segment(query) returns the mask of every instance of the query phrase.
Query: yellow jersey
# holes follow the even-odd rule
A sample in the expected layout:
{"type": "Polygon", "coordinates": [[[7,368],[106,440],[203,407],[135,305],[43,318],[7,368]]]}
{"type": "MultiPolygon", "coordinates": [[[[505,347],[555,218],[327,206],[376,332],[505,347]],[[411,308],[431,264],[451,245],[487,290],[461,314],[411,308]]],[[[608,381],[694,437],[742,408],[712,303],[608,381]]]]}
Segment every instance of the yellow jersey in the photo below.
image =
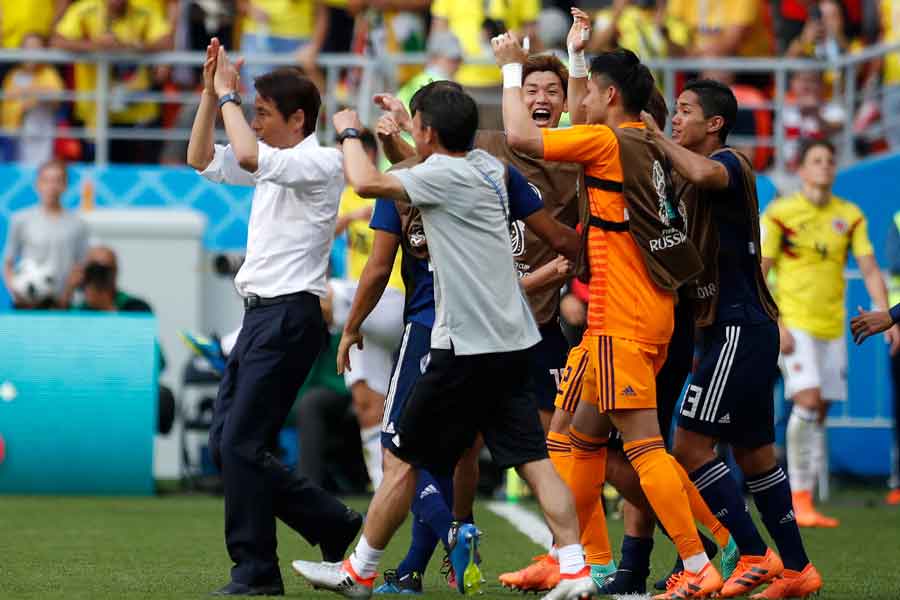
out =
{"type": "Polygon", "coordinates": [[[0,0],[0,35],[2,35],[2,44],[4,48],[19,48],[26,33],[36,33],[47,38],[51,33],[54,15],[54,3],[49,0],[40,0],[33,2],[18,0],[0,0]]]}
{"type": "Polygon", "coordinates": [[[524,26],[536,20],[540,11],[540,0],[434,0],[431,7],[431,16],[447,20],[448,28],[458,37],[466,59],[476,58],[491,59],[491,64],[464,64],[457,73],[456,80],[464,86],[483,87],[498,85],[502,82],[500,69],[493,62],[493,55],[488,38],[483,29],[485,18],[503,21],[508,29],[521,31],[524,26]]]}
{"type": "MultiPolygon", "coordinates": [[[[375,232],[369,227],[368,219],[351,221],[346,229],[347,245],[347,266],[346,275],[348,279],[359,281],[364,267],[372,250],[375,232]]],[[[347,186],[342,194],[340,201],[339,216],[341,216],[366,207],[374,208],[375,199],[365,199],[355,193],[351,187],[347,186]]],[[[401,272],[401,253],[397,252],[388,285],[403,292],[404,288],[401,272]]]]}
{"type": "Polygon", "coordinates": [[[774,49],[774,40],[771,14],[766,0],[741,0],[737,1],[717,0],[669,0],[667,7],[667,17],[684,23],[694,38],[693,45],[701,50],[708,45],[726,29],[733,26],[750,26],[750,33],[737,49],[737,55],[741,57],[772,56],[774,49]]]}
{"type": "MultiPolygon", "coordinates": [[[[43,91],[55,91],[60,92],[64,90],[64,82],[54,67],[50,65],[39,65],[34,73],[28,73],[21,67],[16,67],[9,71],[3,81],[2,88],[3,94],[11,94],[20,90],[24,87],[34,87],[39,88],[43,91]]],[[[24,107],[25,99],[6,98],[0,105],[0,124],[7,129],[15,129],[22,125],[25,114],[24,107]]]]}
{"type": "Polygon", "coordinates": [[[850,251],[857,257],[873,255],[874,251],[867,232],[867,222],[860,208],[850,201],[834,196],[823,206],[814,205],[801,191],[778,199],[768,206],[761,218],[762,232],[762,256],[773,260],[776,279],[774,294],[783,321],[787,326],[799,329],[821,339],[835,339],[844,335],[846,314],[844,271],[850,251]]]}
{"type": "Polygon", "coordinates": [[[264,33],[270,36],[293,39],[304,39],[311,38],[315,27],[316,9],[314,0],[250,0],[251,7],[261,10],[269,16],[268,24],[263,24],[249,17],[245,18],[243,24],[243,32],[260,35],[264,33]]]}
{"type": "MultiPolygon", "coordinates": [[[[56,32],[66,39],[81,40],[98,38],[107,28],[119,41],[149,44],[157,41],[170,33],[170,26],[159,13],[130,3],[121,17],[110,19],[106,9],[106,0],[78,0],[68,8],[56,26],[56,32]]],[[[149,68],[142,66],[117,64],[112,66],[110,80],[111,87],[110,120],[111,124],[145,124],[157,118],[160,112],[159,104],[151,102],[128,102],[128,93],[148,90],[151,82],[149,68]]],[[[96,85],[96,67],[90,64],[78,63],[74,67],[76,92],[94,92],[96,85]]],[[[94,100],[75,102],[75,115],[89,127],[94,125],[96,116],[94,100]]]]}

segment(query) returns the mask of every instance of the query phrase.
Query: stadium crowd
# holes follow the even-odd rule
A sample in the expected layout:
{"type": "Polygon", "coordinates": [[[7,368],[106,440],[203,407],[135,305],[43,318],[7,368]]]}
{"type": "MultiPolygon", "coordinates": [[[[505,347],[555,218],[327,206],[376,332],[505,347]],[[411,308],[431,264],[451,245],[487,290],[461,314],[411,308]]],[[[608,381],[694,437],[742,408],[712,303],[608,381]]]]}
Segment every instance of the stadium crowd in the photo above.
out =
{"type": "MultiPolygon", "coordinates": [[[[428,52],[430,66],[399,66],[394,76],[401,85],[421,83],[438,56],[459,63],[458,68],[444,66],[439,75],[460,82],[480,102],[482,124],[499,127],[500,70],[490,62],[488,39],[506,29],[530,37],[533,49],[564,53],[568,3],[536,0],[497,1],[467,0],[48,0],[28,2],[0,1],[1,42],[4,49],[53,47],[77,53],[104,51],[145,53],[166,50],[202,50],[213,35],[227,47],[248,55],[262,52],[289,55],[322,89],[326,82],[316,62],[320,53],[347,53],[377,56],[387,53],[428,52]],[[456,41],[428,40],[441,31],[451,32],[456,41]]],[[[594,26],[588,52],[626,48],[646,59],[670,57],[798,57],[829,61],[879,42],[889,44],[900,41],[900,0],[753,0],[709,3],[702,0],[590,0],[574,3],[590,13],[594,26]]],[[[94,100],[59,101],[59,91],[88,93],[96,87],[96,69],[92,64],[55,65],[7,62],[0,65],[2,92],[3,157],[36,165],[55,155],[68,160],[91,160],[94,150],[90,141],[66,136],[66,128],[95,126],[94,100]]],[[[866,154],[900,146],[900,123],[885,121],[883,128],[872,127],[882,116],[897,114],[900,91],[900,53],[891,53],[856,70],[859,93],[852,107],[839,95],[841,73],[834,70],[798,72],[791,77],[784,119],[788,168],[796,168],[796,140],[802,137],[829,138],[846,119],[853,119],[858,154],[866,154]]],[[[170,128],[182,125],[192,109],[175,101],[177,93],[197,90],[200,68],[114,64],[108,119],[117,128],[170,128]],[[130,96],[150,91],[173,101],[136,99],[130,96]]],[[[719,71],[706,73],[731,84],[742,108],[735,134],[768,139],[774,130],[772,74],[719,71]]],[[[137,145],[120,138],[111,142],[109,157],[116,162],[153,163],[171,156],[158,140],[137,145]]],[[[773,150],[771,140],[747,147],[758,170],[771,166],[773,150]]],[[[343,98],[360,84],[360,72],[345,68],[336,93],[343,98]]],[[[267,66],[255,65],[243,69],[245,88],[267,66]]],[[[694,73],[680,73],[681,83],[694,73]]]]}

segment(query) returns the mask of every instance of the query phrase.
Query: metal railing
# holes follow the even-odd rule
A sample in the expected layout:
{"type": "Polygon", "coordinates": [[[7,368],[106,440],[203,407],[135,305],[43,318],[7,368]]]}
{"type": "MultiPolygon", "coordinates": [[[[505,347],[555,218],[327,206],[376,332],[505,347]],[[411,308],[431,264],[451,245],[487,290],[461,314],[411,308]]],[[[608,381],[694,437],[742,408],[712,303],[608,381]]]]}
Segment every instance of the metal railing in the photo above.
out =
{"type": "MultiPolygon", "coordinates": [[[[857,159],[854,142],[857,135],[879,136],[889,126],[900,127],[900,115],[882,115],[884,121],[863,132],[854,131],[854,115],[860,104],[861,91],[857,89],[857,75],[864,64],[893,52],[900,52],[900,43],[873,46],[858,53],[845,55],[833,61],[773,58],[671,59],[649,59],[646,66],[661,74],[662,87],[669,106],[674,104],[678,74],[708,71],[726,71],[737,74],[760,74],[772,76],[774,84],[774,101],[743,107],[749,110],[764,110],[773,112],[773,131],[771,136],[754,135],[735,139],[735,143],[771,149],[774,155],[773,168],[776,173],[783,173],[786,167],[785,152],[786,137],[782,111],[788,91],[789,75],[796,71],[830,71],[835,73],[833,95],[843,107],[847,116],[839,133],[840,161],[844,166],[857,159]]],[[[0,50],[0,64],[28,61],[50,64],[90,63],[97,67],[96,87],[91,91],[42,94],[41,98],[62,102],[91,101],[95,103],[95,123],[93,128],[71,128],[64,131],[65,137],[88,140],[95,144],[95,163],[100,166],[108,164],[108,141],[112,139],[187,141],[191,130],[185,128],[165,129],[150,127],[114,127],[110,122],[112,66],[119,64],[151,66],[156,65],[201,67],[205,56],[199,52],[165,52],[153,54],[113,53],[73,53],[57,50],[5,50],[0,50]]],[[[374,57],[351,54],[324,54],[319,56],[318,64],[325,74],[325,91],[323,95],[324,126],[319,132],[322,141],[334,138],[330,117],[341,105],[337,94],[342,72],[348,69],[358,70],[356,89],[351,90],[344,103],[357,108],[364,123],[374,124],[375,109],[370,99],[375,92],[397,89],[396,68],[403,65],[422,65],[425,61],[424,53],[386,55],[374,57]]],[[[165,93],[148,91],[128,93],[127,102],[153,102],[191,106],[199,101],[196,93],[165,93]]],[[[254,54],[244,57],[247,65],[287,66],[296,64],[292,56],[283,54],[254,54]]],[[[866,91],[867,97],[879,96],[881,87],[866,91]]],[[[13,137],[19,132],[4,130],[0,134],[13,137]]],[[[491,64],[489,59],[470,61],[475,64],[491,64]]],[[[501,103],[499,91],[495,102],[501,103]]],[[[224,139],[221,130],[217,138],[224,139]]]]}

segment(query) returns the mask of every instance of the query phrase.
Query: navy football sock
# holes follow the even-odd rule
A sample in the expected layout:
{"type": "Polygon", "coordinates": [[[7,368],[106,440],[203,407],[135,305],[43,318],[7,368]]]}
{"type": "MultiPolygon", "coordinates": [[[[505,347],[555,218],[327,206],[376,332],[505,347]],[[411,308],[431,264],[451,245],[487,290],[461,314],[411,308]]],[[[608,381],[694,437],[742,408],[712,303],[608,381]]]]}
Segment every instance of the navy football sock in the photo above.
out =
{"type": "Polygon", "coordinates": [[[653,538],[642,538],[625,535],[622,542],[621,549],[621,559],[618,568],[631,571],[637,576],[648,577],[650,570],[650,558],[653,546],[653,538]]]}
{"type": "Polygon", "coordinates": [[[453,493],[453,481],[452,476],[436,478],[423,468],[417,471],[417,488],[411,509],[414,516],[412,530],[412,539],[406,556],[397,568],[398,575],[402,576],[412,572],[424,573],[438,542],[446,543],[448,534],[453,518],[449,507],[452,503],[453,493]]]}
{"type": "Polygon", "coordinates": [[[412,525],[412,535],[410,545],[406,555],[397,568],[398,577],[402,577],[412,572],[424,573],[436,547],[438,542],[438,538],[427,525],[414,518],[412,525]]]}
{"type": "Polygon", "coordinates": [[[712,512],[726,527],[734,539],[742,555],[760,556],[765,554],[767,547],[753,523],[741,491],[726,464],[719,459],[714,459],[690,474],[690,478],[694,483],[712,512]]]}
{"type": "Polygon", "coordinates": [[[787,477],[779,465],[764,473],[747,479],[747,485],[753,495],[755,503],[761,515],[763,523],[774,540],[786,568],[799,572],[809,563],[793,510],[791,490],[787,477]]]}

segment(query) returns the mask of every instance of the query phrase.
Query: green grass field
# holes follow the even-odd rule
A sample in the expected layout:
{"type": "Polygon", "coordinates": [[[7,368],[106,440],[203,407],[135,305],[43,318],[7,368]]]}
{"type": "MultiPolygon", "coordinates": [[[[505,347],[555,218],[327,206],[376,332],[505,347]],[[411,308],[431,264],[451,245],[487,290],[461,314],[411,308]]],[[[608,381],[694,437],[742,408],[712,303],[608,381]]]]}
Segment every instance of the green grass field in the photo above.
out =
{"type": "MultiPolygon", "coordinates": [[[[223,504],[220,498],[175,495],[155,498],[104,498],[0,497],[0,598],[18,599],[200,598],[227,581],[229,564],[223,542],[223,504]]],[[[825,509],[843,520],[843,526],[836,530],[804,531],[809,552],[826,580],[821,599],[900,598],[900,508],[881,505],[881,494],[874,492],[840,493],[825,509]]],[[[520,597],[495,583],[498,573],[522,566],[542,550],[500,518],[484,509],[475,512],[485,533],[482,545],[487,582],[483,598],[520,597]]],[[[289,569],[290,559],[319,557],[287,528],[280,527],[280,553],[288,597],[328,599],[329,595],[312,590],[289,569]]],[[[439,554],[425,580],[427,598],[451,598],[459,596],[446,588],[438,575],[439,554]]],[[[408,522],[389,547],[382,568],[394,567],[404,553],[409,537],[408,522]]],[[[666,572],[675,556],[671,544],[659,538],[654,556],[654,577],[666,572]]],[[[621,521],[611,521],[610,532],[615,548],[621,540],[621,521]]],[[[366,499],[350,500],[360,510],[365,509],[366,499]]]]}

